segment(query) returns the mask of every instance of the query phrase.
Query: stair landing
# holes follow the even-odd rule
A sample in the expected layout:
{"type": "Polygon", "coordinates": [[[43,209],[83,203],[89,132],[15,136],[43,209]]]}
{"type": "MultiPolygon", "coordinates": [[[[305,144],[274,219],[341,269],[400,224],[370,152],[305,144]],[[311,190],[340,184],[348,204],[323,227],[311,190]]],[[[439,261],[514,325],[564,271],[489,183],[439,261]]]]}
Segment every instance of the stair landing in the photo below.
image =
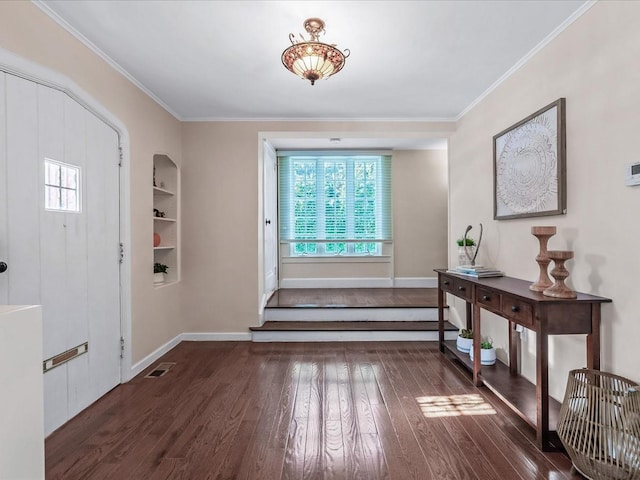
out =
{"type": "MultiPolygon", "coordinates": [[[[320,289],[284,289],[276,291],[268,301],[264,311],[265,324],[259,327],[251,327],[253,341],[273,342],[280,341],[438,341],[437,314],[437,288],[368,288],[334,289],[324,288],[320,289]]],[[[457,328],[445,320],[445,339],[456,339],[457,328]]]]}

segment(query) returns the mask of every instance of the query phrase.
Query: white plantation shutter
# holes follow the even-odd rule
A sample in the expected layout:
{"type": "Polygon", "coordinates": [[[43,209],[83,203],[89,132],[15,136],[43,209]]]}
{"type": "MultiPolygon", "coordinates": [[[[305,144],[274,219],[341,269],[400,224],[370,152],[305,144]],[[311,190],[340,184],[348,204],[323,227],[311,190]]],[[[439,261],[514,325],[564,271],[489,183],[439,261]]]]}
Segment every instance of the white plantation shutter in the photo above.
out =
{"type": "Polygon", "coordinates": [[[279,152],[279,206],[280,242],[295,244],[291,254],[379,254],[381,250],[378,243],[392,240],[391,178],[391,156],[368,152],[279,152]]]}

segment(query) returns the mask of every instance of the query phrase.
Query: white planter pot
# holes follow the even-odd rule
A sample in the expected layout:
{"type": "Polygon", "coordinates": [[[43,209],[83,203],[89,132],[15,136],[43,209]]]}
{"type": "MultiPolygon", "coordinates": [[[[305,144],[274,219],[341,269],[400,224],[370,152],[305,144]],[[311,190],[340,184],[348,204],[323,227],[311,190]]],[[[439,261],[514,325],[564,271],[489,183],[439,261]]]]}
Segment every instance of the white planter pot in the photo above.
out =
{"type": "Polygon", "coordinates": [[[161,284],[163,284],[165,281],[165,274],[160,272],[161,273],[154,273],[154,285],[161,284]]]}
{"type": "Polygon", "coordinates": [[[471,339],[464,338],[459,335],[457,338],[456,345],[458,350],[467,353],[469,352],[473,342],[473,341],[472,337],[471,339]]]}
{"type": "MultiPolygon", "coordinates": [[[[481,355],[481,365],[485,365],[487,366],[494,365],[496,361],[496,351],[494,347],[490,349],[480,349],[481,355]]],[[[471,360],[473,361],[473,347],[471,347],[469,351],[469,355],[471,360]]]]}

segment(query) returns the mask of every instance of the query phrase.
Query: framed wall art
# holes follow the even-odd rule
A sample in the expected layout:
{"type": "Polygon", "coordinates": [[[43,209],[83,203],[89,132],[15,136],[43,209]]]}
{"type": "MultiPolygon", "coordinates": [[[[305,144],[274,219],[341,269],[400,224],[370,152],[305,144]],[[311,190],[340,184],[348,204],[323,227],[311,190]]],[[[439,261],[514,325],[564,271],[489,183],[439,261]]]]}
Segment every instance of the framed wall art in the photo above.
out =
{"type": "Polygon", "coordinates": [[[566,151],[565,98],[560,98],[493,137],[494,161],[494,219],[501,220],[506,219],[566,214],[566,151]]]}

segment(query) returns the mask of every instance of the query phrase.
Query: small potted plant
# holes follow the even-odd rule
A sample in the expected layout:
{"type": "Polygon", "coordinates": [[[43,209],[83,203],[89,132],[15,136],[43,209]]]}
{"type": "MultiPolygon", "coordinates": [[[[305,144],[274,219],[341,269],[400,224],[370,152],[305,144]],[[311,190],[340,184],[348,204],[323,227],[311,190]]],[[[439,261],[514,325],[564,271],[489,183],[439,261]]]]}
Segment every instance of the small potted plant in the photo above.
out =
{"type": "Polygon", "coordinates": [[[472,262],[469,257],[474,258],[476,245],[474,238],[466,237],[467,238],[462,237],[462,238],[457,239],[458,251],[458,261],[459,265],[468,265],[472,262]]]}
{"type": "Polygon", "coordinates": [[[165,276],[169,267],[167,265],[160,263],[155,262],[157,263],[154,263],[154,284],[161,284],[165,282],[165,276]]]}
{"type": "Polygon", "coordinates": [[[470,329],[461,329],[461,330],[457,338],[456,344],[457,350],[467,353],[470,351],[471,346],[473,342],[473,331],[470,329]]]}
{"type": "MultiPolygon", "coordinates": [[[[491,338],[486,340],[482,341],[480,345],[481,349],[480,351],[481,355],[481,365],[489,366],[495,364],[496,360],[496,351],[494,347],[491,338]]],[[[473,362],[473,347],[472,345],[469,351],[470,358],[473,362]]]]}

